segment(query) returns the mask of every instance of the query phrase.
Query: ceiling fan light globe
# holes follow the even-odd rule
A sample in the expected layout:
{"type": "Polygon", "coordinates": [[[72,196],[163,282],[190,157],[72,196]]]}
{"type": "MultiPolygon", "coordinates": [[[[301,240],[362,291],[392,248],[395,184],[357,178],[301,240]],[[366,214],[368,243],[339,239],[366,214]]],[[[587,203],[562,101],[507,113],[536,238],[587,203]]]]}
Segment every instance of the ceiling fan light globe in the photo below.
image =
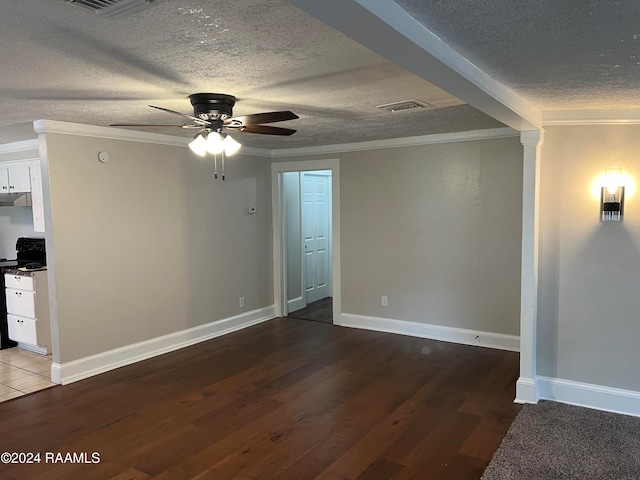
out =
{"type": "Polygon", "coordinates": [[[191,141],[188,145],[192,152],[199,156],[204,157],[206,154],[208,141],[200,134],[198,134],[195,139],[191,141]]]}
{"type": "Polygon", "coordinates": [[[238,152],[241,148],[241,144],[234,140],[231,136],[227,135],[224,139],[222,143],[223,143],[223,147],[226,154],[226,155],[231,156],[238,152]]]}
{"type": "Polygon", "coordinates": [[[207,139],[206,144],[206,151],[212,154],[217,154],[221,153],[224,149],[223,140],[221,135],[217,132],[210,132],[207,139]]]}

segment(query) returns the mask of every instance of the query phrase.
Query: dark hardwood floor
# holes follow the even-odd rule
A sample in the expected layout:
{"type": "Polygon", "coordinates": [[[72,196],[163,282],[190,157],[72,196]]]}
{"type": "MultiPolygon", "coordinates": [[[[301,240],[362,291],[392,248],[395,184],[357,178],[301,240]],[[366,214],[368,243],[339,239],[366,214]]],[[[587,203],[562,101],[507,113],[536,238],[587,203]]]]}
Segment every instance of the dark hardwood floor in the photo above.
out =
{"type": "Polygon", "coordinates": [[[295,480],[479,479],[519,409],[513,403],[519,354],[402,336],[339,327],[317,322],[303,322],[285,318],[272,320],[244,330],[62,387],[56,387],[0,404],[0,451],[41,453],[41,464],[0,464],[0,479],[56,479],[178,480],[182,479],[295,480]],[[93,452],[99,453],[99,463],[45,463],[47,453],[78,454],[91,461],[93,452]]]}
{"type": "Polygon", "coordinates": [[[326,323],[333,323],[332,303],[333,299],[331,296],[312,303],[301,309],[289,313],[287,317],[299,319],[318,321],[326,323]]]}

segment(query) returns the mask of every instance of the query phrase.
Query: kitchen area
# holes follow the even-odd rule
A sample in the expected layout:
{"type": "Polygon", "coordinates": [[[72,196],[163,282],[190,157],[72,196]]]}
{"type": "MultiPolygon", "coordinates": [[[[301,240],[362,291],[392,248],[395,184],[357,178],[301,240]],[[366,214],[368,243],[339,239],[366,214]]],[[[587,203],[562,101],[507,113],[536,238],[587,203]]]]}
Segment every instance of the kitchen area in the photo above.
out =
{"type": "Polygon", "coordinates": [[[46,253],[42,201],[42,190],[39,159],[28,159],[9,162],[0,162],[0,402],[56,385],[51,381],[51,343],[46,253]]]}

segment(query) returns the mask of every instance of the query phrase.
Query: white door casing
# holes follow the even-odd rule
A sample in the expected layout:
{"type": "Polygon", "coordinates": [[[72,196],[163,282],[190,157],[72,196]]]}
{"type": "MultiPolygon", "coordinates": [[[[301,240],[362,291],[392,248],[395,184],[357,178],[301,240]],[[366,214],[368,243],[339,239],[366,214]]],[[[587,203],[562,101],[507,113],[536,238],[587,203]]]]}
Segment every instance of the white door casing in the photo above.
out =
{"type": "Polygon", "coordinates": [[[340,212],[339,159],[322,159],[320,160],[307,160],[272,163],[272,201],[273,223],[273,262],[274,284],[274,304],[277,316],[286,315],[287,303],[286,295],[285,234],[283,216],[282,173],[287,172],[299,172],[304,171],[331,170],[331,247],[330,251],[331,263],[331,280],[333,323],[338,325],[342,323],[340,250],[340,212]]]}

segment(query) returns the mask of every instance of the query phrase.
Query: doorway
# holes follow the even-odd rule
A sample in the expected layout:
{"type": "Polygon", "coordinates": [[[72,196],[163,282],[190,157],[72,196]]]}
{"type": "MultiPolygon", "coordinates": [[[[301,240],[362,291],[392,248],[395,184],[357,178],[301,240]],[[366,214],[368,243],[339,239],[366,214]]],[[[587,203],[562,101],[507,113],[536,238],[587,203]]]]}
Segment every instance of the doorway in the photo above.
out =
{"type": "Polygon", "coordinates": [[[281,316],[339,324],[340,315],[339,274],[339,183],[338,160],[319,160],[312,161],[277,163],[272,164],[274,228],[274,279],[276,312],[281,316]]]}
{"type": "Polygon", "coordinates": [[[288,317],[332,323],[331,298],[332,293],[331,282],[331,170],[317,170],[315,171],[287,172],[283,173],[283,190],[284,194],[283,217],[283,224],[285,232],[285,248],[287,308],[288,317]]]}

